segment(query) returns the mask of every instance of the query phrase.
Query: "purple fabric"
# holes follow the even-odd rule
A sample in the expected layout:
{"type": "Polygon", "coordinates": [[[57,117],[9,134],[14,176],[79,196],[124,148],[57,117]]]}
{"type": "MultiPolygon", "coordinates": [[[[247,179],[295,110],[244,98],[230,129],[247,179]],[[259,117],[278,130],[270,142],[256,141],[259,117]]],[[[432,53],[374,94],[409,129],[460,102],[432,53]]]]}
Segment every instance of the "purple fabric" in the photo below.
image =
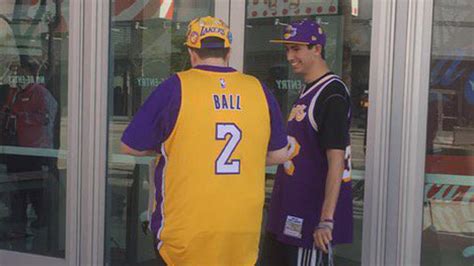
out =
{"type": "Polygon", "coordinates": [[[133,119],[124,132],[121,140],[130,147],[138,151],[152,150],[159,151],[161,143],[166,140],[171,133],[176,122],[180,107],[181,101],[181,84],[177,75],[173,75],[168,79],[161,83],[151,94],[135,115],[133,119]]]}
{"type": "MultiPolygon", "coordinates": [[[[299,154],[292,159],[295,169],[292,176],[286,174],[282,165],[278,167],[268,214],[267,230],[275,234],[278,240],[287,244],[308,248],[313,247],[313,232],[319,221],[325,193],[325,189],[328,166],[326,151],[320,146],[318,135],[312,127],[307,114],[299,123],[296,119],[288,122],[288,133],[295,138],[301,147],[299,154]],[[284,234],[285,224],[288,216],[297,217],[303,219],[302,226],[302,237],[300,238],[284,234]]],[[[342,183],[334,217],[333,244],[352,243],[353,231],[352,202],[352,191],[351,182],[342,183]]],[[[323,83],[302,98],[299,98],[293,106],[302,105],[309,107],[311,100],[323,83]]]]}
{"type": "Polygon", "coordinates": [[[273,95],[269,89],[261,82],[262,87],[263,87],[269,108],[270,115],[271,129],[271,133],[270,140],[268,146],[268,151],[272,151],[280,149],[287,145],[287,133],[284,126],[280,108],[279,107],[278,103],[273,95]]]}
{"type": "Polygon", "coordinates": [[[320,25],[312,20],[305,19],[303,20],[294,22],[287,26],[283,35],[283,40],[275,40],[272,42],[279,42],[283,43],[288,42],[300,42],[313,45],[319,44],[324,47],[326,43],[326,36],[320,25]]]}
{"type": "Polygon", "coordinates": [[[228,72],[236,72],[236,70],[234,68],[230,67],[217,66],[207,65],[198,65],[193,68],[204,70],[206,71],[219,72],[223,73],[228,72]]]}
{"type": "Polygon", "coordinates": [[[155,180],[154,178],[156,192],[155,190],[155,192],[156,208],[152,215],[152,217],[150,225],[151,230],[156,238],[158,239],[158,238],[157,234],[163,220],[161,203],[163,202],[163,172],[166,161],[165,156],[161,157],[155,170],[155,180]]]}

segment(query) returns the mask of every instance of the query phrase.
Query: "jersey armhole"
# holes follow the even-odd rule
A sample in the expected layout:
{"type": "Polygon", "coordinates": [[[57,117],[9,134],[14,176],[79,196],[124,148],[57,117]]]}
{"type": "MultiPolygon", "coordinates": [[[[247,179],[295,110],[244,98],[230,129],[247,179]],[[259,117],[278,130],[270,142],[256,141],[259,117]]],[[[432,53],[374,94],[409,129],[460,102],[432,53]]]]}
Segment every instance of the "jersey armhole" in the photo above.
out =
{"type": "MultiPolygon", "coordinates": [[[[313,129],[317,132],[319,132],[319,128],[314,115],[314,111],[317,100],[324,89],[333,81],[338,82],[342,84],[348,96],[350,97],[350,94],[348,89],[344,83],[338,78],[334,78],[334,79],[330,81],[315,94],[311,100],[308,110],[308,117],[311,125],[313,129]]],[[[349,108],[348,112],[347,117],[350,117],[351,113],[351,108],[349,108]]]]}

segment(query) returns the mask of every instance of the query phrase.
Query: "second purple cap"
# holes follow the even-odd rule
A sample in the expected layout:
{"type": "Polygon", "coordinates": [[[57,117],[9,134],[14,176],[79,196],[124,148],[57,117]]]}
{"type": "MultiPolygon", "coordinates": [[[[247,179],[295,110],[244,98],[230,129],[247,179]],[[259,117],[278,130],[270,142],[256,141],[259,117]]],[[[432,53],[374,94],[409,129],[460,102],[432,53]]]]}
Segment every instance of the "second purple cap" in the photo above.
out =
{"type": "Polygon", "coordinates": [[[297,44],[312,45],[320,44],[324,47],[326,43],[326,36],[321,26],[317,23],[311,20],[305,19],[306,20],[297,21],[292,23],[286,27],[282,39],[276,40],[270,40],[270,42],[275,43],[297,44]]]}

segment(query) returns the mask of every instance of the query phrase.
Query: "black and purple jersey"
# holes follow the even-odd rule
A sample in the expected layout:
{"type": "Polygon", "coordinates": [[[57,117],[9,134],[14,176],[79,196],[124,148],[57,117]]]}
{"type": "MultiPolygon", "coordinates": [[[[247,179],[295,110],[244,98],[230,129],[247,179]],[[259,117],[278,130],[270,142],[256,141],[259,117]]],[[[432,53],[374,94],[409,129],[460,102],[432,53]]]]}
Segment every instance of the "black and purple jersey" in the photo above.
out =
{"type": "MultiPolygon", "coordinates": [[[[288,119],[288,131],[292,154],[291,159],[279,167],[277,172],[268,214],[267,230],[275,235],[278,240],[287,244],[308,248],[313,246],[313,233],[320,220],[320,216],[325,195],[325,188],[328,169],[326,150],[321,143],[321,138],[319,132],[321,125],[319,125],[313,114],[318,98],[327,87],[343,84],[348,98],[349,92],[339,77],[333,74],[327,74],[301,94],[299,98],[294,104],[288,119]]],[[[347,138],[346,155],[346,168],[343,174],[339,196],[334,216],[333,244],[352,243],[353,227],[352,209],[350,149],[349,133],[346,129],[347,138]]],[[[344,128],[349,128],[351,117],[349,104],[347,115],[339,123],[347,123],[344,128]]]]}

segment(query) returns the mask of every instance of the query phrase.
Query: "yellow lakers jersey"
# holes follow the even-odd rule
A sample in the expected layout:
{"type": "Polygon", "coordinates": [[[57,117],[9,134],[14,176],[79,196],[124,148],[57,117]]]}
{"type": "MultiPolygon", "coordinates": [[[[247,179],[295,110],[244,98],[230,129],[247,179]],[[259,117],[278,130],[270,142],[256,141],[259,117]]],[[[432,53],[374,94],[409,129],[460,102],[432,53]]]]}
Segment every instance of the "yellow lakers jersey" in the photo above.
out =
{"type": "Polygon", "coordinates": [[[264,197],[264,181],[266,152],[270,136],[270,114],[265,94],[259,81],[253,77],[236,72],[215,72],[197,69],[177,73],[181,84],[181,105],[175,126],[170,136],[162,145],[162,160],[166,160],[163,172],[162,197],[162,220],[158,234],[160,253],[168,265],[201,265],[205,266],[220,265],[254,265],[257,258],[264,197]]]}

